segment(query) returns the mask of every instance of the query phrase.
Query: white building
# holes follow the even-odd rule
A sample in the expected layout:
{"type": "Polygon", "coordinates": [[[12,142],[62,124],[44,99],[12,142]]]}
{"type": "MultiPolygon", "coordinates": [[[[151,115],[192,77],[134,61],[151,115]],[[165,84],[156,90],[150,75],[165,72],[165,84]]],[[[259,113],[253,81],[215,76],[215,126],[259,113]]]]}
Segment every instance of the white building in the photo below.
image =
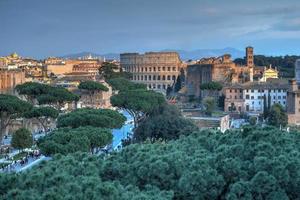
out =
{"type": "Polygon", "coordinates": [[[264,82],[249,82],[242,84],[235,84],[225,87],[225,105],[224,110],[227,112],[246,112],[256,114],[260,114],[264,112],[264,106],[269,108],[276,103],[281,104],[285,109],[287,104],[287,98],[288,84],[281,80],[277,79],[272,81],[264,82]]]}
{"type": "Polygon", "coordinates": [[[270,84],[268,88],[266,85],[256,85],[260,87],[245,88],[243,91],[243,97],[245,101],[245,109],[247,112],[251,112],[262,113],[264,108],[264,100],[266,101],[266,105],[270,108],[273,104],[277,103],[281,104],[285,109],[286,105],[287,91],[287,88],[284,86],[278,88],[270,87],[271,86],[270,84]]]}

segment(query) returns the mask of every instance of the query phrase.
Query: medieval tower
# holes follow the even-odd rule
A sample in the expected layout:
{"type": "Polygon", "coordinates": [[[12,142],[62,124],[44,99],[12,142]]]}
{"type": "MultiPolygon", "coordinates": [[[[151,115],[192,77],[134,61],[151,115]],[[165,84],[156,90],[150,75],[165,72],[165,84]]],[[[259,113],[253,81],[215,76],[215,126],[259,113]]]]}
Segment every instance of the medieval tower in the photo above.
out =
{"type": "Polygon", "coordinates": [[[246,64],[249,69],[249,76],[251,83],[253,80],[253,74],[254,60],[254,56],[253,47],[249,47],[251,46],[247,47],[246,48],[246,64]]]}

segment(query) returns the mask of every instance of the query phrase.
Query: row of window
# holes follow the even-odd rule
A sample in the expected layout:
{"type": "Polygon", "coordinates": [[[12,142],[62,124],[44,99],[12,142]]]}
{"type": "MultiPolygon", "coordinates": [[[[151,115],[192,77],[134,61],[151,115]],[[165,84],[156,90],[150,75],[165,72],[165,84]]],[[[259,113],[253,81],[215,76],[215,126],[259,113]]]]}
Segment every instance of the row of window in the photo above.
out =
{"type": "MultiPolygon", "coordinates": [[[[286,99],[286,96],[273,96],[273,99],[277,99],[275,98],[279,99],[277,100],[286,99]]],[[[245,99],[252,99],[252,100],[256,98],[253,96],[251,96],[247,94],[246,96],[245,94],[245,99]]],[[[238,96],[236,95],[234,95],[234,100],[235,99],[238,99],[239,96],[239,100],[240,99],[243,99],[242,95],[238,96]]],[[[257,96],[257,99],[264,99],[264,96],[257,96]]],[[[233,97],[232,95],[229,95],[229,98],[232,99],[233,97]]]]}
{"type": "Polygon", "coordinates": [[[150,85],[152,84],[149,84],[148,87],[150,89],[168,89],[166,88],[171,86],[168,84],[169,85],[161,84],[163,85],[159,84],[155,85],[157,84],[150,85]]]}
{"type": "Polygon", "coordinates": [[[170,71],[168,72],[172,71],[179,71],[179,67],[178,70],[175,68],[177,67],[130,67],[129,66],[128,71],[133,72],[150,72],[154,71],[152,72],[161,71],[170,71]]]}
{"type": "MultiPolygon", "coordinates": [[[[280,100],[281,99],[286,99],[286,98],[285,94],[284,96],[273,96],[273,99],[277,99],[276,98],[280,100]]],[[[251,96],[250,95],[246,95],[245,98],[247,99],[251,99],[249,98],[254,99],[254,96],[249,97],[251,96]]],[[[257,96],[257,99],[264,99],[264,96],[257,96]]]]}
{"type": "MultiPolygon", "coordinates": [[[[268,91],[270,94],[273,90],[273,92],[277,92],[275,91],[280,92],[286,92],[286,91],[285,89],[281,89],[275,90],[277,89],[271,90],[272,89],[267,90],[261,89],[256,90],[252,89],[251,90],[247,89],[246,92],[248,93],[250,90],[252,94],[253,93],[256,91],[258,91],[258,93],[265,93],[263,92],[268,91]]],[[[239,91],[241,93],[244,91],[241,89],[233,89],[235,90],[231,89],[229,90],[231,94],[233,91],[236,93],[239,91]]]]}
{"type": "Polygon", "coordinates": [[[165,76],[167,75],[161,75],[163,76],[159,75],[134,75],[133,78],[133,80],[149,81],[153,80],[154,81],[159,80],[157,81],[162,80],[171,80],[175,81],[176,80],[176,76],[174,74],[173,76],[169,75],[165,76]]]}

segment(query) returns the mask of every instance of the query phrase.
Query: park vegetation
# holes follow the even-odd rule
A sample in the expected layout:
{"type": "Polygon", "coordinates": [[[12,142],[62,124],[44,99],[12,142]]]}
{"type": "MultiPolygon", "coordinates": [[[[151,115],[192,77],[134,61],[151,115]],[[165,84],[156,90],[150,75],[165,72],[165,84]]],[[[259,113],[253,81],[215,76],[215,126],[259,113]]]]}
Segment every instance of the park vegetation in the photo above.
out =
{"type": "Polygon", "coordinates": [[[54,107],[59,110],[63,107],[65,103],[69,103],[74,102],[79,100],[79,96],[78,96],[67,90],[65,88],[55,87],[48,85],[39,83],[31,82],[26,82],[26,83],[19,85],[16,86],[16,90],[20,95],[26,97],[27,101],[34,105],[38,104],[40,105],[44,105],[46,104],[54,107]]]}
{"type": "Polygon", "coordinates": [[[73,111],[63,115],[60,115],[57,120],[57,128],[64,127],[77,128],[83,126],[89,126],[105,128],[121,128],[125,121],[126,121],[126,117],[118,112],[113,110],[107,109],[97,109],[84,108],[80,109],[77,109],[73,111]]]}
{"type": "Polygon", "coordinates": [[[5,199],[132,199],[183,199],[187,200],[200,199],[228,199],[232,200],[245,199],[299,199],[300,171],[300,134],[296,132],[283,132],[273,127],[256,128],[252,127],[246,127],[242,130],[236,131],[228,131],[223,134],[212,130],[198,131],[168,142],[160,141],[153,143],[133,144],[128,146],[118,153],[114,153],[104,157],[81,153],[69,154],[67,156],[55,155],[51,161],[43,162],[29,171],[19,174],[0,174],[0,198],[5,199]]]}
{"type": "Polygon", "coordinates": [[[38,145],[44,155],[49,156],[59,153],[65,155],[79,151],[82,152],[90,152],[92,153],[97,152],[98,149],[102,148],[111,143],[113,137],[110,129],[101,128],[89,126],[75,128],[74,129],[70,128],[62,128],[54,131],[50,134],[46,136],[38,141],[38,145]]]}
{"type": "Polygon", "coordinates": [[[28,129],[24,128],[21,128],[17,130],[12,136],[11,144],[13,148],[21,150],[24,150],[26,148],[30,148],[33,144],[33,138],[31,133],[28,129]]]}
{"type": "Polygon", "coordinates": [[[0,128],[0,142],[2,142],[3,137],[5,133],[7,127],[11,122],[11,120],[16,119],[16,118],[21,116],[24,113],[32,108],[32,106],[31,104],[24,101],[15,96],[10,95],[0,94],[0,121],[1,119],[0,128]]]}

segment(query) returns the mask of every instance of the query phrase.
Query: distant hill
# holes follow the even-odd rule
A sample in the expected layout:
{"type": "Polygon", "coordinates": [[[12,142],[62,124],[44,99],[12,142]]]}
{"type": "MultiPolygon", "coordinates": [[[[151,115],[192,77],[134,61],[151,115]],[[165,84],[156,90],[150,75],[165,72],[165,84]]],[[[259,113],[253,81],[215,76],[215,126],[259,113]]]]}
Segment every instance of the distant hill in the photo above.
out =
{"type": "Polygon", "coordinates": [[[93,57],[99,57],[107,59],[114,59],[119,60],[119,53],[113,53],[99,54],[91,52],[79,52],[81,53],[67,54],[69,55],[59,56],[62,58],[74,58],[85,57],[91,55],[93,57]]]}
{"type": "MultiPolygon", "coordinates": [[[[238,58],[242,58],[245,56],[245,52],[234,48],[225,48],[223,49],[200,49],[188,51],[184,50],[177,50],[171,49],[161,50],[164,51],[174,51],[178,52],[182,60],[187,60],[191,59],[194,60],[199,59],[205,57],[220,56],[226,54],[231,54],[233,59],[238,58]]],[[[90,55],[93,57],[100,57],[108,59],[114,59],[119,60],[119,53],[115,53],[99,54],[91,52],[82,52],[80,53],[70,54],[62,56],[60,57],[65,58],[73,58],[84,57],[90,55]]]]}

